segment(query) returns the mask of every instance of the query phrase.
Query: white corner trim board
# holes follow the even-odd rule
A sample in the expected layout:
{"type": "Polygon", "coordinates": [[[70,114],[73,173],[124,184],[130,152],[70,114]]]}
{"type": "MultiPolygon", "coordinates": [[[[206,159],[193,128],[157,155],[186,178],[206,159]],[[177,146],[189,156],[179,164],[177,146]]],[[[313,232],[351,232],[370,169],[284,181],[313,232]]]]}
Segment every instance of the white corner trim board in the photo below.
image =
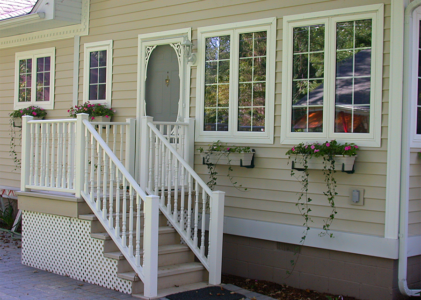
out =
{"type": "Polygon", "coordinates": [[[90,0],[82,0],[82,9],[81,24],[74,25],[51,29],[8,37],[0,38],[0,49],[15,47],[25,45],[57,40],[64,39],[72,38],[77,35],[82,36],[88,35],[89,29],[89,10],[90,0]]]}
{"type": "MultiPolygon", "coordinates": [[[[312,247],[331,250],[391,259],[398,259],[398,239],[391,239],[375,236],[335,231],[331,231],[335,238],[331,238],[327,236],[323,237],[319,237],[320,229],[310,229],[304,246],[312,247]]],[[[289,225],[283,224],[229,217],[225,217],[224,224],[224,233],[229,234],[265,240],[294,244],[299,244],[304,228],[300,226],[289,225]]],[[[413,255],[421,255],[421,246],[418,253],[413,255]]]]}

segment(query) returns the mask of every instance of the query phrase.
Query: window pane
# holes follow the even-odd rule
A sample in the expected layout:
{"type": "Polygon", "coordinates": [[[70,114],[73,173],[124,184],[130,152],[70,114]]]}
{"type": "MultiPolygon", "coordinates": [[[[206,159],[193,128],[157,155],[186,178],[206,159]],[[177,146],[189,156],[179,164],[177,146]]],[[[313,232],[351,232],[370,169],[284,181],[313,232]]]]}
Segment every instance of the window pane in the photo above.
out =
{"type": "Polygon", "coordinates": [[[104,68],[100,68],[99,71],[99,75],[98,82],[101,83],[106,83],[106,69],[104,68]]]}
{"type": "Polygon", "coordinates": [[[324,89],[324,63],[325,56],[324,52],[325,44],[325,25],[316,25],[294,28],[294,50],[293,59],[292,106],[292,117],[291,132],[323,132],[323,111],[324,89]],[[306,44],[307,49],[303,49],[306,44]]]}
{"type": "Polygon", "coordinates": [[[98,57],[99,53],[98,51],[94,51],[90,53],[90,66],[91,68],[95,68],[98,67],[98,57]]]}
{"type": "Polygon", "coordinates": [[[90,85],[89,88],[89,100],[98,100],[98,86],[96,85],[90,85]]]}
{"type": "Polygon", "coordinates": [[[106,66],[107,58],[107,54],[106,50],[102,50],[104,51],[99,51],[99,65],[100,67],[104,67],[106,66]]]}
{"type": "Polygon", "coordinates": [[[418,107],[417,110],[417,134],[421,134],[421,107],[418,107]]]}
{"type": "Polygon", "coordinates": [[[45,57],[44,64],[45,62],[45,71],[50,71],[50,64],[51,58],[49,57],[45,57]]]}
{"type": "Polygon", "coordinates": [[[229,94],[230,72],[230,36],[220,36],[218,37],[214,37],[206,38],[205,63],[205,92],[204,131],[228,131],[229,94]]]}
{"type": "Polygon", "coordinates": [[[352,133],[369,133],[369,120],[371,96],[371,68],[372,20],[359,20],[353,21],[337,23],[336,33],[337,41],[336,61],[335,110],[335,132],[352,133]]]}
{"type": "Polygon", "coordinates": [[[106,100],[106,86],[105,84],[102,84],[98,85],[98,100],[106,100]]]}
{"type": "Polygon", "coordinates": [[[421,105],[421,80],[419,77],[418,82],[418,105],[421,105]]]}
{"type": "Polygon", "coordinates": [[[106,100],[106,82],[107,70],[106,66],[107,62],[107,50],[102,50],[100,51],[94,51],[90,53],[90,59],[89,82],[90,85],[89,90],[89,100],[106,100]]]}
{"type": "Polygon", "coordinates": [[[37,58],[37,72],[41,72],[44,71],[44,58],[40,57],[42,58],[37,58]]]}
{"type": "Polygon", "coordinates": [[[31,100],[32,75],[32,59],[24,59],[19,61],[19,93],[18,102],[30,102],[31,100]]]}
{"type": "Polygon", "coordinates": [[[239,71],[239,94],[237,131],[255,131],[260,132],[265,131],[265,117],[264,113],[265,109],[266,83],[266,65],[267,43],[267,32],[257,32],[240,34],[240,48],[239,71]]]}
{"type": "Polygon", "coordinates": [[[50,57],[41,57],[36,60],[37,64],[36,69],[37,69],[36,78],[36,101],[49,101],[49,88],[51,84],[50,81],[50,57]],[[47,61],[48,63],[48,68],[47,65],[47,61]]]}

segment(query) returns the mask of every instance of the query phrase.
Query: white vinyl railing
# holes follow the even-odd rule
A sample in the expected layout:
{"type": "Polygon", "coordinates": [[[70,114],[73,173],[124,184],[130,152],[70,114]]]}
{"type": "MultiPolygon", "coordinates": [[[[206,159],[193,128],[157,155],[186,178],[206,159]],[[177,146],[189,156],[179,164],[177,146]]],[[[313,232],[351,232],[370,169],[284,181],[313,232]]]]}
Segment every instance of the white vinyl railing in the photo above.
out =
{"type": "Polygon", "coordinates": [[[142,122],[142,144],[144,156],[142,156],[142,169],[147,169],[147,180],[143,181],[148,191],[160,197],[160,208],[163,213],[209,272],[209,284],[220,284],[221,274],[224,203],[225,193],[220,191],[213,192],[184,159],[172,145],[168,130],[165,135],[154,124],[149,117],[143,117],[142,122]]]}

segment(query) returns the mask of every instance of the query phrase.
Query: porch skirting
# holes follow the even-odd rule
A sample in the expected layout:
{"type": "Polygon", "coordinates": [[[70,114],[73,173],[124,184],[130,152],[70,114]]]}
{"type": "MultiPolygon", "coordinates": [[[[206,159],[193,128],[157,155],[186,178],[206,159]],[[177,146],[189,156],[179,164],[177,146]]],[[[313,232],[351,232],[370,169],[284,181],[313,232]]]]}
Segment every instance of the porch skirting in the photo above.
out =
{"type": "Polygon", "coordinates": [[[121,279],[117,277],[117,260],[105,258],[103,254],[104,248],[104,240],[95,239],[90,236],[91,230],[91,222],[73,217],[68,217],[29,211],[24,210],[22,216],[22,264],[32,267],[48,271],[57,274],[101,286],[121,292],[131,294],[132,290],[132,282],[121,279]]]}
{"type": "MultiPolygon", "coordinates": [[[[294,255],[297,245],[258,239],[224,234],[223,257],[223,263],[222,267],[223,273],[235,275],[252,279],[265,280],[303,289],[308,289],[340,295],[355,297],[362,300],[389,300],[406,299],[398,290],[398,259],[390,259],[303,246],[299,250],[299,255],[294,255]],[[296,264],[294,270],[291,264],[292,259],[296,264]],[[287,271],[292,271],[291,275],[287,275],[287,271]]],[[[421,255],[408,258],[408,285],[412,288],[419,288],[421,284],[421,255]]]]}

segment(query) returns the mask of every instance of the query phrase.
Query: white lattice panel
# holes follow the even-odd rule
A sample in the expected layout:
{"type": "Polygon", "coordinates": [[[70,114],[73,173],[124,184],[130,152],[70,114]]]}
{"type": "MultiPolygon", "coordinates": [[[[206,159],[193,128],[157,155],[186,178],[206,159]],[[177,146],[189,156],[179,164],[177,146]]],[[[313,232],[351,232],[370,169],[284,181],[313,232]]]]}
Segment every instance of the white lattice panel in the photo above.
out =
{"type": "Polygon", "coordinates": [[[117,261],[103,257],[104,241],[91,238],[90,234],[91,222],[74,218],[24,211],[22,217],[22,230],[23,234],[22,238],[23,242],[22,249],[22,263],[26,265],[94,284],[125,293],[131,294],[131,282],[117,278],[117,261]]]}

